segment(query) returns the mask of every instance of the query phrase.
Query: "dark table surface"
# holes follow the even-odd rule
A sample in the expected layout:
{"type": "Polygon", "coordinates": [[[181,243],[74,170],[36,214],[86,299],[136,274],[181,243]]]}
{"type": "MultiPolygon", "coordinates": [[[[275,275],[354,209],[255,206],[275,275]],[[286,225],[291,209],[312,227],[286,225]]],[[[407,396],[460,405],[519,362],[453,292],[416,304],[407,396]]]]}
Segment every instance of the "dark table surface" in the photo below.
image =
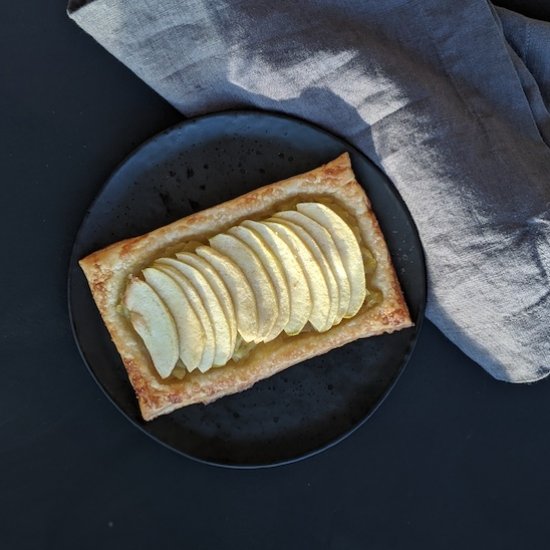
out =
{"type": "MultiPolygon", "coordinates": [[[[109,173],[125,155],[146,138],[181,120],[181,116],[77,27],[65,16],[65,0],[4,2],[0,22],[0,84],[1,232],[4,249],[1,274],[0,361],[0,548],[190,548],[333,549],[458,548],[548,549],[550,490],[549,382],[516,387],[495,381],[457,349],[430,322],[425,323],[414,356],[397,386],[370,421],[345,441],[318,456],[293,465],[260,471],[234,471],[203,465],[181,457],[149,439],[130,424],[103,395],[84,367],[72,338],[67,314],[66,275],[72,242],[84,212],[109,173]]],[[[548,3],[532,2],[526,10],[532,15],[550,16],[548,3]]]]}

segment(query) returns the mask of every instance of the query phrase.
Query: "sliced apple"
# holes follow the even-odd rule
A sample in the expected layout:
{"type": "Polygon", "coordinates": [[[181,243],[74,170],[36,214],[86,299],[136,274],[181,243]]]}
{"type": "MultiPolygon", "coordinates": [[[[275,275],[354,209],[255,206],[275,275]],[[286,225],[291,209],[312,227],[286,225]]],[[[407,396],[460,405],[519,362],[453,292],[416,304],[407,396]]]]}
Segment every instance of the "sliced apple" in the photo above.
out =
{"type": "Polygon", "coordinates": [[[338,287],[339,299],[335,323],[339,323],[347,312],[349,308],[350,300],[350,284],[339,253],[332,237],[328,231],[321,225],[307,216],[297,211],[293,210],[276,213],[275,217],[289,221],[303,228],[313,239],[316,243],[326,259],[333,274],[335,280],[338,287]]]}
{"type": "Polygon", "coordinates": [[[128,311],[131,324],[143,341],[151,357],[154,366],[161,378],[167,378],[172,372],[178,360],[179,354],[179,348],[178,335],[175,321],[165,304],[156,292],[145,282],[138,278],[132,277],[129,282],[124,295],[123,304],[128,311]]]}
{"type": "Polygon", "coordinates": [[[337,321],[337,316],[340,298],[338,286],[336,280],[326,257],[318,245],[308,232],[303,229],[303,227],[283,218],[274,217],[270,219],[289,227],[307,247],[311,252],[317,264],[320,268],[327,285],[330,301],[330,307],[327,321],[332,327],[337,321]]]}
{"type": "Polygon", "coordinates": [[[210,247],[231,259],[242,271],[250,284],[255,296],[258,314],[258,337],[254,340],[258,343],[263,341],[269,336],[278,316],[278,306],[274,287],[266,271],[258,257],[250,247],[232,235],[224,234],[219,234],[209,239],[210,247]]]}
{"type": "Polygon", "coordinates": [[[286,280],[289,296],[289,318],[284,330],[288,335],[295,335],[300,333],[309,319],[312,311],[312,300],[307,280],[301,265],[296,258],[292,250],[276,232],[267,225],[256,221],[246,220],[240,225],[253,231],[278,260],[286,280]]]}
{"type": "Polygon", "coordinates": [[[196,367],[201,372],[205,372],[213,366],[216,343],[212,324],[200,297],[197,291],[188,279],[179,271],[171,266],[157,263],[155,269],[161,272],[171,279],[186,297],[191,308],[197,316],[204,335],[204,346],[192,339],[198,332],[192,331],[191,337],[188,341],[191,347],[198,345],[202,352],[200,359],[196,367]]]}
{"type": "Polygon", "coordinates": [[[168,258],[160,258],[154,265],[162,269],[163,266],[169,266],[182,273],[194,287],[199,295],[205,310],[210,320],[214,333],[215,346],[214,359],[214,365],[218,366],[225,365],[232,355],[231,340],[229,325],[219,301],[211,286],[201,273],[195,268],[178,259],[168,258]]]}
{"type": "Polygon", "coordinates": [[[279,260],[265,243],[255,232],[248,228],[242,225],[231,228],[228,233],[237,238],[248,246],[256,254],[268,275],[273,285],[275,292],[278,309],[278,315],[270,332],[263,341],[266,342],[270,341],[277,337],[284,329],[288,324],[290,317],[290,302],[289,291],[286,279],[283,272],[283,268],[279,260]]]}
{"type": "Polygon", "coordinates": [[[309,321],[316,331],[321,332],[327,330],[333,325],[329,316],[331,313],[331,300],[327,283],[319,265],[308,246],[297,235],[289,226],[288,222],[271,220],[271,221],[260,222],[269,228],[287,244],[300,264],[307,281],[311,297],[312,305],[309,321]]]}
{"type": "Polygon", "coordinates": [[[199,367],[205,344],[205,332],[187,296],[176,282],[169,275],[158,269],[152,268],[146,268],[142,271],[146,282],[160,297],[168,309],[175,322],[179,341],[179,356],[186,369],[191,372],[199,367]]]}
{"type": "Polygon", "coordinates": [[[350,284],[350,302],[346,317],[353,317],[362,306],[367,293],[363,259],[358,241],[352,230],[344,220],[330,208],[320,203],[299,203],[296,209],[321,224],[332,236],[342,259],[343,266],[347,273],[350,284]]]}
{"type": "Polygon", "coordinates": [[[237,331],[237,325],[235,309],[226,285],[218,273],[207,261],[193,253],[188,252],[176,253],[177,258],[182,261],[198,270],[209,283],[219,302],[223,310],[223,314],[228,323],[230,334],[230,346],[233,351],[236,345],[237,331]]]}
{"type": "Polygon", "coordinates": [[[208,262],[219,275],[226,285],[235,309],[237,321],[237,330],[243,340],[248,343],[257,339],[259,334],[258,315],[256,301],[253,291],[242,270],[231,260],[226,256],[207,246],[200,246],[194,252],[208,262]]]}

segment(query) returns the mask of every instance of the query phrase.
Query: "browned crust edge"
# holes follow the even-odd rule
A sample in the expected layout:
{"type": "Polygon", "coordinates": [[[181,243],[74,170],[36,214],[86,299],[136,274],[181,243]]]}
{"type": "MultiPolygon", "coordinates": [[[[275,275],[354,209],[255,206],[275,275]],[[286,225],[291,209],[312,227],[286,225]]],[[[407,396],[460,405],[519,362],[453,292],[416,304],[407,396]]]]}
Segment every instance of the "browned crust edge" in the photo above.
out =
{"type": "Polygon", "coordinates": [[[226,395],[243,391],[257,382],[304,360],[324,353],[357,339],[395,331],[413,325],[383,236],[366,194],[354,177],[348,153],[344,153],[333,161],[311,171],[255,190],[229,201],[186,217],[144,235],[118,242],[84,257],[79,263],[88,281],[93,297],[126,369],[138,399],[143,419],[149,420],[184,406],[199,402],[208,403],[226,395]],[[336,201],[356,220],[363,241],[375,256],[378,265],[372,283],[383,292],[383,302],[371,309],[362,308],[352,319],[345,320],[325,333],[310,332],[291,337],[283,334],[271,342],[256,346],[250,354],[237,363],[231,363],[203,374],[193,373],[178,381],[163,382],[154,371],[148,353],[118,307],[128,275],[137,273],[154,259],[185,241],[202,240],[248,218],[261,219],[276,211],[277,206],[296,199],[310,200],[320,196],[336,201]]]}

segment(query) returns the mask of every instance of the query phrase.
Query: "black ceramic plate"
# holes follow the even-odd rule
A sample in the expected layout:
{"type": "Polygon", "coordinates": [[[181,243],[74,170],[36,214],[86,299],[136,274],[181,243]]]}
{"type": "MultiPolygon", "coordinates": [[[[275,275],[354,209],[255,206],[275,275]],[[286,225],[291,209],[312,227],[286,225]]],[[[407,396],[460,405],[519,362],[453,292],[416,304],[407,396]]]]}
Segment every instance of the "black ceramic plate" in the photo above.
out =
{"type": "Polygon", "coordinates": [[[214,464],[245,467],[264,466],[288,462],[310,455],[342,439],[367,419],[394,384],[411,354],[422,319],[425,301],[425,267],[422,249],[413,221],[390,181],[364,156],[343,140],[306,122],[278,114],[250,111],[220,113],[186,121],[152,138],[127,158],[111,176],[86,214],[75,241],[69,272],[69,307],[75,337],[83,358],[97,382],[128,419],[158,441],[187,456],[214,464]],[[123,238],[141,234],[194,212],[230,199],[262,185],[312,169],[334,158],[344,151],[350,152],[356,175],[370,197],[386,238],[416,326],[396,333],[358,341],[293,367],[240,394],[225,397],[207,406],[193,405],[146,423],[141,419],[136,400],[119,357],[101,320],[77,261],[89,253],[123,238]]]}

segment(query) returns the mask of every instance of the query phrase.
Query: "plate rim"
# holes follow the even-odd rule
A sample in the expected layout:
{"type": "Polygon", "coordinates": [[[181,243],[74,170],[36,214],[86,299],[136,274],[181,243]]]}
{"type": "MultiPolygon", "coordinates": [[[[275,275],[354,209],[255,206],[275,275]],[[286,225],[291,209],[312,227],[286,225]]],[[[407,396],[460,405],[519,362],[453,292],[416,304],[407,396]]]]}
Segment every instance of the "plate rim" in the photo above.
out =
{"type": "Polygon", "coordinates": [[[290,115],[280,111],[251,108],[226,109],[186,118],[152,135],[128,153],[114,168],[96,191],[92,200],[87,207],[74,235],[67,270],[67,303],[71,332],[80,356],[89,373],[103,393],[121,414],[134,426],[153,440],[169,450],[201,464],[236,470],[252,470],[272,468],[296,463],[318,455],[342,442],[364,425],[376,412],[391,392],[407,367],[418,341],[423,325],[427,300],[427,270],[425,253],[417,226],[406,204],[391,179],[364,153],[345,138],[318,124],[294,115],[290,115]],[[149,431],[145,422],[139,422],[129,416],[116,401],[95,373],[82,348],[78,337],[72,305],[72,287],[73,273],[78,266],[76,250],[80,234],[94,207],[111,182],[128,161],[154,141],[164,135],[205,119],[227,116],[240,116],[253,115],[274,117],[308,126],[342,142],[351,150],[363,158],[382,176],[394,196],[407,215],[414,231],[414,236],[418,244],[423,281],[417,319],[414,325],[415,332],[404,354],[397,374],[387,386],[370,411],[347,430],[319,447],[293,457],[266,463],[250,463],[244,464],[221,462],[199,457],[172,446],[149,431]]]}

